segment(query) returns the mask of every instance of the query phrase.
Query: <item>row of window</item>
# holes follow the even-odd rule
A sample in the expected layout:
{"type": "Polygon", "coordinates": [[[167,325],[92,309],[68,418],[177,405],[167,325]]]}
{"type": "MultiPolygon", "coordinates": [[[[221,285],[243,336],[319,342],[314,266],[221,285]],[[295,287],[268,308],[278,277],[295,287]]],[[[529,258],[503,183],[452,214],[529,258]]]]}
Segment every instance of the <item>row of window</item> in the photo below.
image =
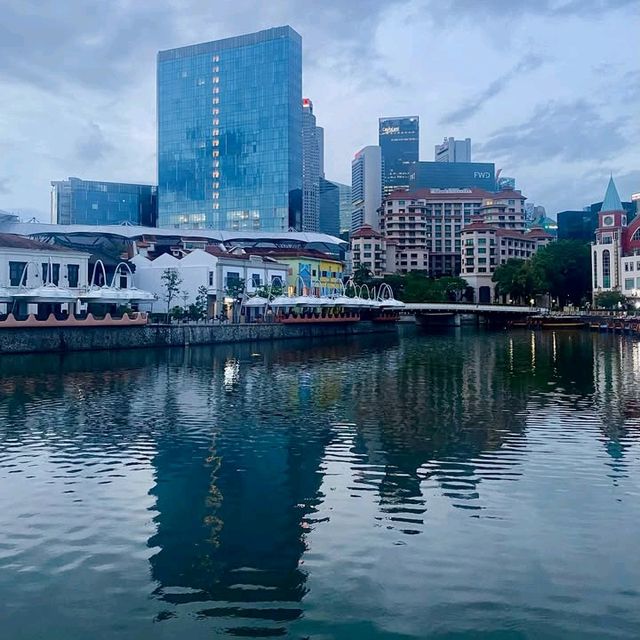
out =
{"type": "MultiPolygon", "coordinates": [[[[9,261],[9,278],[10,286],[27,286],[27,262],[13,261],[9,261]]],[[[55,285],[59,285],[60,281],[60,269],[61,265],[57,263],[51,265],[51,273],[49,273],[49,263],[41,263],[41,280],[44,284],[50,281],[55,285]]],[[[75,264],[69,264],[65,267],[67,272],[66,277],[67,280],[66,285],[72,288],[78,287],[79,277],[79,265],[75,264]]]]}

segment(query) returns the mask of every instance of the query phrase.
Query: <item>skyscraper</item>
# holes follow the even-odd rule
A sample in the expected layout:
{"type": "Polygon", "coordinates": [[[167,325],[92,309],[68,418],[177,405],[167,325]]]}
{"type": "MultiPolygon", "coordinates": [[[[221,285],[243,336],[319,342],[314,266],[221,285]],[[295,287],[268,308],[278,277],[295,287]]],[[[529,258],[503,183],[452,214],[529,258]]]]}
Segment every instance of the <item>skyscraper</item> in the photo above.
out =
{"type": "Polygon", "coordinates": [[[318,231],[319,227],[320,205],[320,178],[323,174],[323,157],[324,153],[323,144],[323,128],[316,126],[316,118],[313,112],[313,105],[310,99],[303,97],[302,106],[303,115],[302,134],[302,160],[303,192],[302,196],[303,202],[302,227],[303,231],[318,231]]]}
{"type": "Polygon", "coordinates": [[[338,185],[333,182],[321,177],[319,181],[319,222],[318,229],[320,232],[335,236],[340,235],[340,191],[338,185]]]}
{"type": "Polygon", "coordinates": [[[439,145],[435,145],[435,151],[434,160],[438,162],[471,162],[471,139],[467,138],[463,140],[456,140],[452,137],[444,138],[443,143],[439,145]]]}
{"type": "Polygon", "coordinates": [[[395,190],[409,188],[409,177],[413,164],[419,160],[419,120],[418,116],[379,118],[379,145],[381,149],[382,161],[382,180],[383,190],[385,195],[395,190]]]}
{"type": "Polygon", "coordinates": [[[382,202],[381,163],[381,147],[370,145],[357,152],[352,162],[352,219],[351,228],[354,232],[366,223],[375,229],[379,229],[378,210],[382,202]]]}
{"type": "Polygon", "coordinates": [[[290,27],[284,26],[230,38],[159,52],[157,68],[158,170],[159,227],[206,227],[227,230],[245,229],[271,231],[302,227],[302,151],[301,36],[290,27]]]}

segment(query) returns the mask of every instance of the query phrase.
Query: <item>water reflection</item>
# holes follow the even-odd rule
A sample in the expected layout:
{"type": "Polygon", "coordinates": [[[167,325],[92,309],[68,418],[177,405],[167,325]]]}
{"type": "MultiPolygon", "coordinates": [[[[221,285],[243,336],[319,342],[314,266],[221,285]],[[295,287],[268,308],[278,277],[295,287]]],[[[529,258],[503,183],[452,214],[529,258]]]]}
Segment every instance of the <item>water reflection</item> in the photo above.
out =
{"type": "MultiPolygon", "coordinates": [[[[589,489],[593,521],[588,513],[566,521],[567,532],[587,524],[595,532],[606,519],[625,517],[613,504],[627,496],[633,481],[637,495],[638,461],[630,452],[638,443],[640,352],[635,341],[585,333],[481,333],[457,331],[425,337],[388,335],[317,343],[291,342],[192,349],[3,358],[0,374],[0,483],[16,487],[16,497],[0,494],[0,592],[14,613],[8,623],[36,637],[30,611],[34,588],[22,569],[35,570],[51,637],[82,638],[94,625],[134,638],[156,637],[158,627],[199,639],[217,632],[234,636],[349,637],[422,637],[435,619],[444,620],[444,631],[481,629],[491,622],[508,629],[510,615],[488,605],[481,617],[462,596],[509,603],[515,584],[558,599],[556,605],[510,602],[526,633],[542,629],[553,616],[566,638],[589,593],[577,590],[572,606],[557,589],[558,579],[533,587],[531,573],[517,571],[521,542],[504,537],[513,527],[527,526],[526,517],[513,521],[519,506],[545,499],[548,512],[567,507],[548,479],[558,476],[570,487],[572,467],[589,489]],[[469,554],[469,536],[487,551],[499,540],[504,558],[516,565],[489,579],[485,559],[469,554]],[[441,546],[457,540],[457,563],[444,561],[441,546]],[[438,601],[457,602],[458,619],[441,612],[438,601]],[[36,526],[28,544],[18,525],[25,517],[36,526]],[[121,585],[111,600],[95,577],[121,585]],[[463,567],[468,577],[480,571],[485,582],[461,585],[463,567]],[[77,616],[71,622],[63,615],[61,592],[77,616]],[[556,455],[570,447],[570,452],[559,469],[556,455]],[[372,557],[383,567],[398,562],[382,576],[372,557]],[[600,493],[603,480],[618,493],[600,493]],[[148,575],[131,558],[143,558],[148,575]],[[400,609],[402,625],[391,621],[400,609]],[[427,591],[434,602],[421,600],[427,591]]],[[[638,620],[635,595],[616,601],[617,584],[605,582],[599,601],[623,632],[638,620]]],[[[592,542],[585,538],[585,554],[593,559],[592,542]]],[[[627,565],[629,583],[640,575],[627,565]]],[[[631,508],[629,523],[639,514],[631,508]]],[[[577,553],[582,541],[571,542],[577,553]]]]}

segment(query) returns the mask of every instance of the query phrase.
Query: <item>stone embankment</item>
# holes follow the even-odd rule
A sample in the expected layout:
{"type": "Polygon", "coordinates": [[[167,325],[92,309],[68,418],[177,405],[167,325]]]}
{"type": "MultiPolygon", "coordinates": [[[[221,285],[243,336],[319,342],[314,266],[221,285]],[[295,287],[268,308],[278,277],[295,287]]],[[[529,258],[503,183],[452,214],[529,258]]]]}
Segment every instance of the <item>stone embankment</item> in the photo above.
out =
{"type": "Polygon", "coordinates": [[[381,332],[397,331],[396,325],[392,323],[376,323],[361,321],[357,323],[315,325],[257,324],[195,325],[159,325],[104,327],[73,327],[3,328],[0,332],[0,353],[33,353],[165,347],[180,347],[221,343],[246,342],[300,338],[321,338],[381,332]]]}

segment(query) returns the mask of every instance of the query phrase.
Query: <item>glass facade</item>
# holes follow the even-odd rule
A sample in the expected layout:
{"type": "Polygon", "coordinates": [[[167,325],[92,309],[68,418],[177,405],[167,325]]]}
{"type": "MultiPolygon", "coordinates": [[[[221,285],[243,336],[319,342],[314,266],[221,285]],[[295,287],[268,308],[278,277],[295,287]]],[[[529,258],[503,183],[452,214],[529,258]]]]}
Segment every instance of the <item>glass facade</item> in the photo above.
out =
{"type": "Polygon", "coordinates": [[[432,162],[421,161],[416,163],[412,168],[410,182],[410,190],[429,188],[446,189],[477,188],[493,192],[496,188],[495,167],[494,163],[432,162]]]}
{"type": "Polygon", "coordinates": [[[70,177],[67,181],[52,181],[51,208],[52,222],[57,224],[110,225],[127,224],[149,226],[155,226],[157,214],[157,187],[149,185],[90,181],[70,177]]]}
{"type": "Polygon", "coordinates": [[[272,231],[302,228],[302,85],[301,36],[289,27],[285,26],[236,37],[159,52],[157,70],[158,162],[159,226],[232,230],[242,229],[272,231]]]}
{"type": "Polygon", "coordinates": [[[409,177],[414,163],[419,161],[419,118],[415,116],[405,117],[379,118],[379,144],[382,156],[382,179],[383,191],[386,195],[397,189],[409,189],[409,177]]]}
{"type": "Polygon", "coordinates": [[[319,228],[320,232],[335,236],[339,236],[340,232],[340,190],[338,184],[320,177],[319,184],[319,192],[320,196],[319,201],[320,205],[319,228]]]}

